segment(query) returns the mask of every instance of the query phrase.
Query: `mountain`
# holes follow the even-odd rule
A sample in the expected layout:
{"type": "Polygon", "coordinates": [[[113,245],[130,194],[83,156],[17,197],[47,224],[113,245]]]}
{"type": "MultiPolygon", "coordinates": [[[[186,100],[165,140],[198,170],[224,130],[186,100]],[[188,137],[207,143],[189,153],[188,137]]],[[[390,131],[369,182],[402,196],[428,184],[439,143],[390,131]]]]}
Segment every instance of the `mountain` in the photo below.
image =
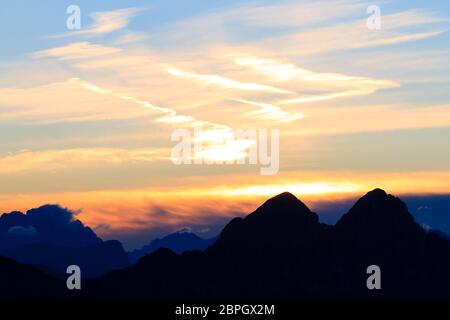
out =
{"type": "Polygon", "coordinates": [[[401,200],[377,188],[363,196],[333,227],[319,222],[316,214],[310,211],[307,206],[290,193],[283,193],[267,201],[254,212],[244,218],[233,219],[224,229],[215,243],[204,251],[192,251],[179,255],[168,249],[160,249],[140,259],[138,263],[130,268],[109,272],[102,278],[90,283],[87,292],[90,297],[171,299],[218,298],[241,299],[309,299],[352,298],[370,299],[387,298],[392,299],[415,298],[450,298],[450,242],[434,233],[426,233],[415,221],[401,200]],[[369,265],[378,265],[381,270],[382,290],[367,290],[366,281],[369,276],[366,272],[369,265]]]}
{"type": "Polygon", "coordinates": [[[66,270],[69,265],[77,265],[81,268],[83,278],[90,278],[99,277],[110,270],[119,269],[128,266],[128,258],[120,242],[116,241],[106,241],[95,244],[78,248],[68,248],[46,243],[31,244],[11,249],[3,253],[4,256],[19,262],[33,265],[41,269],[59,277],[66,277],[66,270]]]}
{"type": "Polygon", "coordinates": [[[450,235],[446,234],[446,233],[436,229],[431,229],[433,230],[429,230],[428,232],[433,233],[439,236],[448,240],[449,242],[450,240],[450,235]]]}
{"type": "Polygon", "coordinates": [[[75,218],[75,213],[65,208],[55,205],[45,205],[38,208],[28,210],[25,214],[17,211],[1,215],[0,220],[0,252],[25,245],[36,243],[47,243],[65,247],[70,247],[74,248],[101,243],[102,241],[90,228],[83,225],[83,223],[75,218]]]}
{"type": "Polygon", "coordinates": [[[0,218],[0,255],[10,258],[25,264],[33,265],[57,277],[66,276],[66,267],[73,264],[81,266],[83,277],[100,277],[107,271],[126,267],[128,263],[128,258],[119,241],[104,241],[98,237],[92,229],[84,225],[80,220],[76,219],[76,213],[56,205],[45,205],[38,208],[28,210],[25,214],[17,211],[3,214],[0,218]]]}
{"type": "Polygon", "coordinates": [[[383,272],[383,286],[384,296],[396,296],[400,295],[406,297],[419,295],[423,284],[417,285],[416,281],[421,281],[423,274],[422,269],[427,262],[425,256],[426,233],[414,220],[413,216],[409,213],[405,204],[399,199],[380,189],[375,189],[357,201],[350,211],[339,220],[334,229],[334,237],[333,248],[335,268],[338,275],[337,279],[342,282],[338,284],[342,289],[342,294],[357,294],[361,296],[368,294],[365,282],[367,275],[359,271],[372,264],[379,266],[383,272]]]}
{"type": "MultiPolygon", "coordinates": [[[[233,219],[223,230],[216,241],[204,251],[193,250],[178,254],[167,248],[161,248],[143,257],[133,266],[107,272],[102,278],[83,280],[83,290],[76,292],[61,289],[64,283],[33,267],[0,257],[0,282],[3,286],[0,296],[29,298],[36,297],[42,291],[42,298],[57,297],[83,299],[233,299],[415,299],[450,299],[450,242],[435,232],[425,232],[415,221],[401,200],[378,188],[360,198],[348,212],[333,226],[320,223],[316,214],[292,194],[284,193],[270,199],[246,217],[233,219]],[[381,271],[381,290],[369,290],[366,284],[369,276],[367,267],[376,265],[381,271]]],[[[52,256],[68,263],[70,256],[66,248],[59,253],[60,248],[51,248],[52,256]]],[[[36,250],[34,263],[41,264],[39,250],[51,250],[45,247],[28,247],[27,257],[34,256],[30,251],[36,250]]],[[[90,255],[82,256],[88,261],[98,254],[94,249],[90,255]]],[[[119,247],[119,243],[110,243],[111,247],[119,247]]],[[[23,219],[22,215],[14,215],[18,219],[23,219]]]]}
{"type": "Polygon", "coordinates": [[[152,241],[147,245],[140,249],[132,251],[128,255],[130,264],[134,264],[142,257],[155,251],[160,248],[167,248],[178,254],[181,254],[187,251],[198,250],[203,251],[208,247],[214,242],[216,238],[204,239],[200,237],[193,233],[183,230],[170,234],[160,239],[159,238],[152,241]]]}
{"type": "Polygon", "coordinates": [[[62,298],[65,296],[64,283],[50,276],[44,272],[38,270],[30,266],[21,264],[9,259],[0,256],[0,284],[1,288],[0,293],[0,300],[33,299],[53,299],[62,298]]]}
{"type": "Polygon", "coordinates": [[[221,276],[218,282],[214,283],[213,294],[221,297],[264,298],[273,296],[287,298],[297,294],[298,288],[314,288],[318,283],[311,277],[311,273],[319,273],[326,262],[320,252],[326,248],[327,232],[329,226],[319,223],[317,214],[313,212],[302,202],[293,195],[287,192],[270,199],[245,218],[235,218],[226,226],[215,243],[206,251],[206,258],[211,260],[211,270],[221,270],[221,276]]]}

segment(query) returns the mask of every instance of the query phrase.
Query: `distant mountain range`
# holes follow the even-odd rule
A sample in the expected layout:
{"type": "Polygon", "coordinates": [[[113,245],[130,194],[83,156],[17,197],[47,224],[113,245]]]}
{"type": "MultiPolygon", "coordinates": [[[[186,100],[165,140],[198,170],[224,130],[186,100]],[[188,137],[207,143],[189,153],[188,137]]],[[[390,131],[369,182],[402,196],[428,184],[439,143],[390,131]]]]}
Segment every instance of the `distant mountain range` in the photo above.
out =
{"type": "Polygon", "coordinates": [[[178,254],[181,254],[187,251],[198,250],[202,251],[209,247],[217,238],[204,239],[200,237],[193,233],[189,232],[185,230],[182,230],[177,232],[170,234],[160,239],[159,238],[152,241],[147,245],[140,249],[132,251],[128,254],[128,258],[131,265],[135,264],[140,258],[148,254],[152,253],[158,249],[163,248],[169,249],[178,254]]]}
{"type": "Polygon", "coordinates": [[[83,278],[93,278],[100,277],[108,271],[123,268],[135,263],[143,256],[163,247],[170,249],[179,254],[189,250],[205,250],[215,239],[203,239],[192,233],[182,230],[159,239],[155,239],[148,245],[139,250],[128,253],[124,251],[121,243],[117,241],[104,241],[97,236],[94,231],[75,218],[74,212],[56,205],[46,205],[35,209],[30,210],[25,213],[17,212],[6,213],[0,216],[0,255],[22,263],[31,265],[56,277],[66,277],[66,267],[73,264],[80,266],[83,278]]]}
{"type": "Polygon", "coordinates": [[[86,280],[80,292],[61,291],[62,284],[50,276],[43,277],[41,271],[4,259],[0,259],[0,281],[7,279],[2,289],[4,296],[9,292],[27,298],[42,287],[48,297],[60,294],[65,298],[79,297],[88,298],[141,299],[328,299],[414,299],[450,298],[450,242],[435,232],[427,232],[418,225],[401,200],[376,188],[364,196],[333,226],[320,223],[317,214],[310,211],[306,205],[290,193],[284,193],[268,200],[255,211],[244,218],[235,218],[224,228],[217,240],[204,251],[187,251],[180,255],[168,249],[160,249],[144,256],[133,266],[109,272],[101,278],[86,280]],[[369,290],[366,285],[368,275],[366,271],[369,265],[379,266],[381,271],[381,290],[369,290]],[[20,276],[26,268],[28,280],[24,282],[20,276]]]}
{"type": "Polygon", "coordinates": [[[123,268],[128,266],[128,258],[120,242],[113,240],[76,248],[69,248],[47,243],[38,243],[21,246],[4,252],[3,256],[7,257],[19,262],[36,266],[40,269],[58,277],[67,277],[66,270],[68,265],[78,265],[81,269],[83,278],[92,278],[99,277],[108,271],[123,268]]]}

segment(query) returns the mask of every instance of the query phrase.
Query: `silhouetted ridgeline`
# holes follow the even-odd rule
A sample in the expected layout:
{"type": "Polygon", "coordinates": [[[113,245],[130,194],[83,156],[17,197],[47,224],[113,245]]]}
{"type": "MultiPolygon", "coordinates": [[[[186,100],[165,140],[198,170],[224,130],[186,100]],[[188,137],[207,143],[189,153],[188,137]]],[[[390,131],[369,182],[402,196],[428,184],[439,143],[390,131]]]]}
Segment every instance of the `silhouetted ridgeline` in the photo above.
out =
{"type": "Polygon", "coordinates": [[[44,272],[37,270],[36,268],[18,263],[8,258],[0,257],[0,299],[55,299],[65,297],[67,292],[64,282],[60,281],[44,272]]]}
{"type": "Polygon", "coordinates": [[[204,252],[187,252],[180,256],[168,250],[162,249],[143,258],[133,267],[109,273],[98,281],[91,283],[89,293],[93,296],[120,298],[191,298],[283,298],[287,299],[310,298],[450,298],[450,242],[433,233],[426,233],[414,220],[401,200],[377,189],[362,197],[340,220],[335,227],[319,223],[317,215],[309,210],[303,203],[291,194],[283,193],[269,200],[247,217],[234,219],[226,226],[216,242],[204,252]],[[375,264],[381,267],[382,290],[368,290],[366,284],[367,277],[366,268],[375,264]]]}
{"type": "MultiPolygon", "coordinates": [[[[134,266],[109,272],[100,279],[85,281],[80,292],[70,292],[66,297],[75,296],[89,298],[112,298],[187,299],[202,298],[255,299],[376,298],[398,299],[409,298],[450,298],[450,242],[434,232],[426,232],[416,223],[403,202],[377,188],[365,195],[333,226],[319,223],[317,215],[309,210],[307,206],[290,193],[283,193],[267,201],[254,212],[244,218],[233,219],[223,230],[218,239],[205,251],[192,251],[179,255],[167,249],[160,249],[142,258],[134,266]],[[378,265],[381,269],[381,290],[368,290],[366,285],[367,275],[366,270],[369,265],[378,265]]],[[[50,278],[45,280],[36,270],[7,261],[9,268],[4,268],[5,261],[0,259],[0,278],[17,279],[17,270],[28,268],[29,282],[52,293],[59,293],[58,282],[50,278]]],[[[23,292],[23,298],[30,294],[22,287],[18,289],[13,280],[1,292],[23,292]]]]}
{"type": "Polygon", "coordinates": [[[178,254],[181,254],[187,251],[198,250],[203,251],[213,243],[217,238],[204,239],[200,237],[193,233],[189,232],[185,230],[180,230],[180,231],[170,234],[160,239],[159,238],[152,241],[147,245],[140,249],[134,250],[128,254],[128,258],[131,265],[135,264],[140,258],[147,254],[153,253],[155,251],[160,248],[167,248],[173,251],[178,254]]]}
{"type": "Polygon", "coordinates": [[[0,218],[0,255],[10,258],[22,263],[33,265],[57,277],[66,276],[66,270],[67,266],[74,264],[81,266],[83,277],[100,277],[107,271],[128,266],[128,257],[119,241],[102,241],[90,228],[85,226],[74,217],[74,213],[57,205],[46,205],[39,208],[30,210],[25,214],[18,212],[3,214],[0,218]]]}

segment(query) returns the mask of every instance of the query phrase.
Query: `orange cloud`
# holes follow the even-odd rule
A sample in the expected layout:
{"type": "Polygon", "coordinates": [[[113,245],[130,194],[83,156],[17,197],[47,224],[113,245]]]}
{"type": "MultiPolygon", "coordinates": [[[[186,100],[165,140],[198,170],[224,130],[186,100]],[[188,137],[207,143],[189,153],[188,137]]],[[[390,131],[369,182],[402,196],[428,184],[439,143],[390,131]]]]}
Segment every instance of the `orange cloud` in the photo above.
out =
{"type": "Polygon", "coordinates": [[[41,151],[25,151],[0,157],[0,174],[9,174],[29,172],[54,171],[66,169],[73,169],[82,167],[97,166],[103,164],[117,164],[129,162],[145,162],[163,159],[168,159],[167,155],[163,157],[160,151],[156,151],[147,149],[131,149],[97,148],[80,148],[76,149],[53,150],[41,151]]]}

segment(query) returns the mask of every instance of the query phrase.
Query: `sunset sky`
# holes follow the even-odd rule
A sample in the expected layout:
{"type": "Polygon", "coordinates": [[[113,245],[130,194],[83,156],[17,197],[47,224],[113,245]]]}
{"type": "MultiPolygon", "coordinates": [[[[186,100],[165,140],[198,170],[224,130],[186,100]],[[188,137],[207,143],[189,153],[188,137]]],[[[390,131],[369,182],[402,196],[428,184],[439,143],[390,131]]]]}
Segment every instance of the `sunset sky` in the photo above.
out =
{"type": "MultiPolygon", "coordinates": [[[[381,1],[377,3],[347,0],[315,1],[188,1],[184,0],[132,1],[41,1],[32,5],[29,1],[17,0],[1,6],[0,15],[0,212],[23,211],[48,203],[57,203],[78,212],[78,217],[103,237],[121,239],[127,248],[140,245],[155,236],[186,227],[205,236],[212,236],[232,217],[250,212],[265,199],[284,191],[292,192],[317,211],[330,201],[353,199],[378,186],[400,197],[450,195],[450,3],[446,1],[381,1]],[[247,159],[248,141],[236,139],[231,146],[217,145],[216,141],[228,141],[236,129],[279,130],[279,173],[272,175],[260,175],[260,164],[173,164],[171,157],[173,131],[180,129],[193,130],[202,125],[202,138],[209,150],[194,157],[224,160],[247,159]],[[76,4],[81,10],[81,29],[69,30],[66,25],[68,6],[76,4]],[[381,29],[367,28],[368,6],[376,4],[381,10],[381,29]]],[[[450,230],[450,214],[432,226],[450,230]]]]}

